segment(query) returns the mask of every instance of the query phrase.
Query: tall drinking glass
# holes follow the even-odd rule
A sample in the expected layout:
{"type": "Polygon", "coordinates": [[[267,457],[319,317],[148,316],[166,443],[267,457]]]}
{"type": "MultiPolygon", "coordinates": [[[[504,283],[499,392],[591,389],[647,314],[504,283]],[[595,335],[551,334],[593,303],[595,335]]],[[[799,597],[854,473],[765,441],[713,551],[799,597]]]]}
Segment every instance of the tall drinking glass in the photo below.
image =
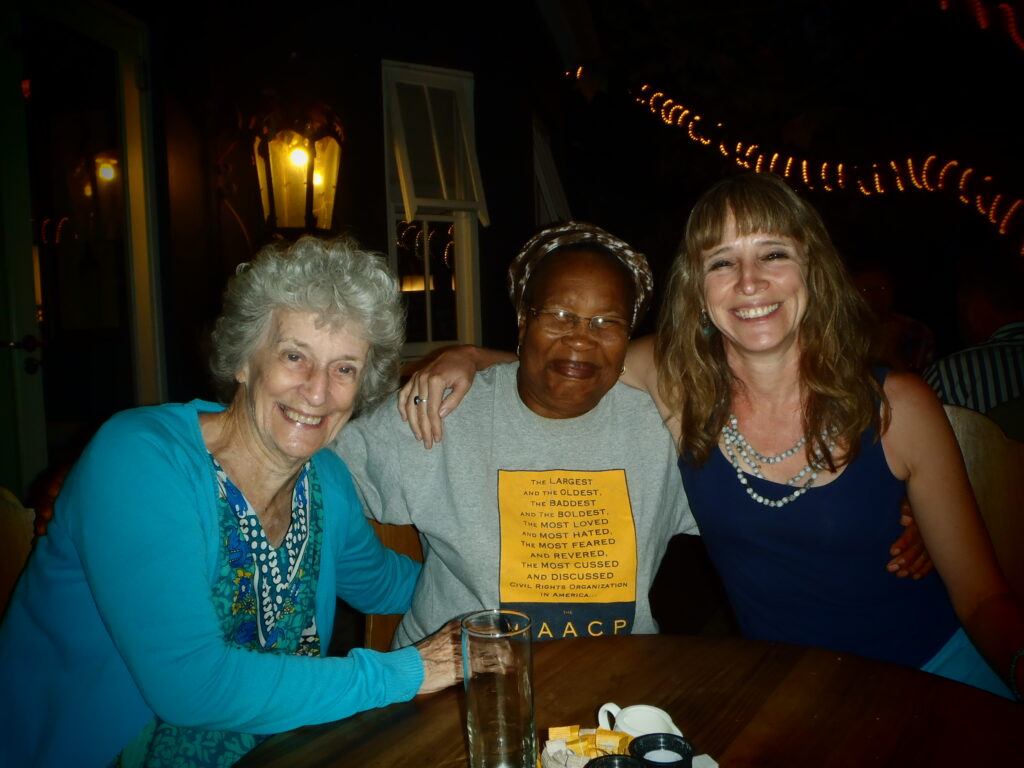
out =
{"type": "Polygon", "coordinates": [[[470,768],[536,768],[537,759],[532,682],[531,619],[525,614],[514,610],[492,609],[469,614],[462,621],[462,650],[467,708],[467,729],[470,761],[470,768]]]}

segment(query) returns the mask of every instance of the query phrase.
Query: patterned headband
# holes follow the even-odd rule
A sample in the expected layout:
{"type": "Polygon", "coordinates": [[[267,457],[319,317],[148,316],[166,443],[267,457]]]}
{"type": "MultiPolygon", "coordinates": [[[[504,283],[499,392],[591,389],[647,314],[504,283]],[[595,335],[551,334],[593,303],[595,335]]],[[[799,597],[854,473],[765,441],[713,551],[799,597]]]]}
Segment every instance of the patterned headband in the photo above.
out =
{"type": "Polygon", "coordinates": [[[541,261],[552,252],[570,246],[590,245],[597,246],[617,259],[632,274],[635,297],[631,325],[634,329],[646,310],[653,288],[653,276],[645,256],[635,250],[623,241],[597,226],[584,222],[571,221],[541,230],[526,243],[510,264],[508,272],[508,287],[509,295],[518,316],[522,316],[525,291],[533,272],[541,261]]]}

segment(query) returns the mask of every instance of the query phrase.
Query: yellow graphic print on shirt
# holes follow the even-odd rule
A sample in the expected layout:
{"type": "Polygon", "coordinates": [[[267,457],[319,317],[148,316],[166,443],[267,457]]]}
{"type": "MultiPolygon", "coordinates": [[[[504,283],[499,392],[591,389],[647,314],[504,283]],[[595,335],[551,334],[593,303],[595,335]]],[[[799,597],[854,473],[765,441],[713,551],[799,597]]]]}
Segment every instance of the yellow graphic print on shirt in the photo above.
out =
{"type": "Polygon", "coordinates": [[[501,605],[521,609],[532,617],[537,639],[629,633],[635,616],[637,557],[636,535],[624,469],[593,471],[548,470],[544,471],[498,471],[498,498],[501,533],[500,591],[501,605]]]}

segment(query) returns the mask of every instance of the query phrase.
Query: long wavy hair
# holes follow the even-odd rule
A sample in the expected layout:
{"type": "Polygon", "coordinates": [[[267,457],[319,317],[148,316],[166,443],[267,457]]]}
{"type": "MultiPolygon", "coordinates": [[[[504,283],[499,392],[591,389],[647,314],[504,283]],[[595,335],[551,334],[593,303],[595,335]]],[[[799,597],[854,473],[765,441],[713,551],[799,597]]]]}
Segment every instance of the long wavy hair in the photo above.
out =
{"type": "Polygon", "coordinates": [[[721,242],[728,216],[732,214],[739,235],[762,233],[791,237],[804,252],[808,306],[799,328],[802,417],[808,464],[814,464],[815,451],[821,451],[823,464],[833,471],[857,457],[862,432],[872,427],[879,436],[888,425],[888,403],[869,363],[870,314],[835,248],[818,213],[775,175],[748,173],[724,179],[703,194],[691,212],[680,248],[671,268],[657,329],[656,354],[660,395],[681,420],[680,453],[689,461],[701,466],[714,450],[731,408],[731,395],[739,382],[728,366],[722,335],[713,327],[702,327],[701,316],[704,305],[704,253],[721,242]],[[843,454],[838,462],[828,444],[830,435],[843,454]]]}

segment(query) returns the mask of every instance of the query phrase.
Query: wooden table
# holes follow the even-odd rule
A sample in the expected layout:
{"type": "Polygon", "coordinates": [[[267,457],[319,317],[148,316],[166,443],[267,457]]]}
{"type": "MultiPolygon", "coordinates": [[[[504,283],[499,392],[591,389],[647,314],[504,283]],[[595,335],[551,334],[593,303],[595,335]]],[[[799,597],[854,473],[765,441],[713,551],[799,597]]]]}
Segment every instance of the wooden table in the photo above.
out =
{"type": "MultiPolygon", "coordinates": [[[[1024,760],[1024,706],[967,686],[906,668],[830,651],[732,638],[703,638],[661,635],[562,640],[535,644],[534,677],[536,721],[541,746],[551,726],[574,724],[595,728],[597,708],[604,702],[653,704],[666,709],[699,753],[708,753],[723,766],[773,766],[821,768],[828,766],[935,766],[1020,765],[1024,760]]],[[[461,686],[329,724],[304,728],[273,737],[248,756],[238,766],[346,766],[362,768],[417,766],[451,768],[468,766],[464,743],[463,696],[461,686]]]]}

